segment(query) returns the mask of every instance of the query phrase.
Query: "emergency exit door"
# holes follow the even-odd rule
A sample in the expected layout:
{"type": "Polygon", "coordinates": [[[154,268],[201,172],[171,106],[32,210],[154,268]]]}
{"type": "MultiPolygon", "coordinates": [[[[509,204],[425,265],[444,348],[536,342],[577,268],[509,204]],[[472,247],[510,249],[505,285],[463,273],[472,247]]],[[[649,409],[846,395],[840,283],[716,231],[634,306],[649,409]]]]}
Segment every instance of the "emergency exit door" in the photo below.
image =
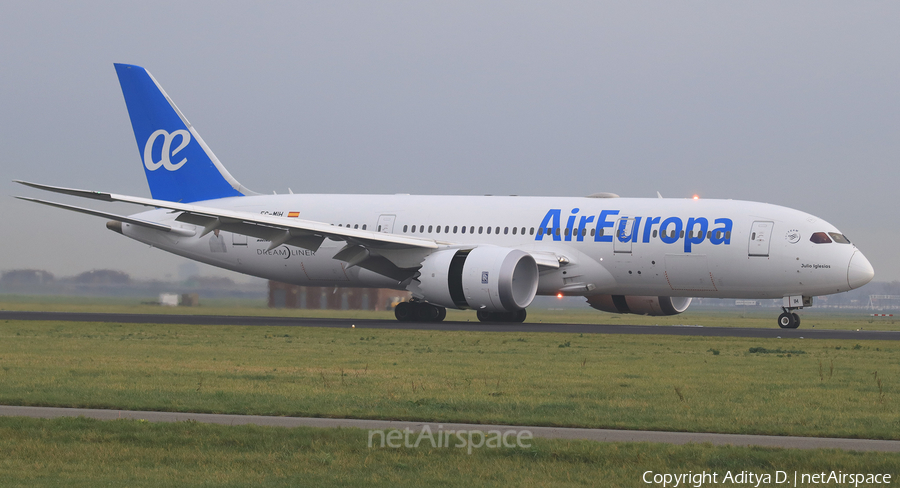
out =
{"type": "Polygon", "coordinates": [[[774,225],[772,221],[757,221],[752,223],[749,242],[749,256],[762,257],[768,257],[772,232],[774,225]]]}
{"type": "Polygon", "coordinates": [[[397,215],[388,214],[384,214],[380,215],[377,223],[376,232],[393,233],[393,225],[397,215]]]}

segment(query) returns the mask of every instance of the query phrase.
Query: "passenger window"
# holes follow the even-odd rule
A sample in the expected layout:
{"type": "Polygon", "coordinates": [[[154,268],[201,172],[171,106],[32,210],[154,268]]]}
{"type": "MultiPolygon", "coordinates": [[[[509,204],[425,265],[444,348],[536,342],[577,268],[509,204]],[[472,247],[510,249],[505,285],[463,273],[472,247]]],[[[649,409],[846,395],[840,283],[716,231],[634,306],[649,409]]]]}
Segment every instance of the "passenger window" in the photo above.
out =
{"type": "Polygon", "coordinates": [[[508,226],[507,228],[506,226],[504,229],[504,235],[507,235],[509,230],[508,226]]]}
{"type": "Polygon", "coordinates": [[[833,232],[830,232],[829,235],[832,238],[834,242],[842,244],[850,244],[851,242],[842,234],[837,233],[833,232]]]}
{"type": "Polygon", "coordinates": [[[539,236],[543,236],[544,234],[544,229],[542,228],[538,228],[538,234],[539,236]]]}
{"type": "Polygon", "coordinates": [[[816,232],[810,236],[810,241],[817,244],[830,243],[832,242],[831,238],[824,232],[816,232]]]}
{"type": "Polygon", "coordinates": [[[411,228],[411,233],[415,233],[416,231],[416,227],[414,224],[411,228]]]}
{"type": "Polygon", "coordinates": [[[441,226],[436,226],[436,233],[440,233],[441,231],[441,226]]]}
{"type": "Polygon", "coordinates": [[[521,229],[521,234],[524,235],[525,235],[526,231],[526,229],[527,228],[523,227],[521,229]]]}
{"type": "Polygon", "coordinates": [[[453,229],[453,233],[456,234],[458,230],[458,226],[454,226],[453,229]]]}
{"type": "Polygon", "coordinates": [[[513,227],[512,230],[513,235],[517,235],[517,229],[519,228],[513,227]]]}
{"type": "Polygon", "coordinates": [[[432,233],[433,227],[434,226],[429,225],[428,228],[428,233],[432,233]]]}
{"type": "Polygon", "coordinates": [[[466,228],[464,225],[461,229],[461,233],[464,234],[466,233],[466,228]]]}
{"type": "Polygon", "coordinates": [[[658,234],[657,230],[653,230],[653,231],[652,235],[654,239],[655,238],[659,235],[658,234]]]}
{"type": "Polygon", "coordinates": [[[470,234],[474,234],[475,230],[474,226],[470,226],[469,231],[470,234]]]}
{"type": "Polygon", "coordinates": [[[679,238],[684,238],[684,232],[682,229],[679,234],[679,238]]]}
{"type": "Polygon", "coordinates": [[[534,235],[535,231],[535,229],[534,228],[530,228],[530,235],[534,235]]]}
{"type": "Polygon", "coordinates": [[[595,234],[596,229],[591,229],[591,230],[590,234],[592,238],[593,236],[594,238],[595,234]]]}
{"type": "Polygon", "coordinates": [[[711,239],[712,232],[708,230],[706,238],[709,239],[711,239]]]}
{"type": "Polygon", "coordinates": [[[483,232],[483,226],[479,226],[478,231],[479,234],[482,234],[483,232]]]}
{"type": "Polygon", "coordinates": [[[449,228],[449,226],[445,226],[444,231],[444,233],[449,233],[450,226],[449,228]]]}
{"type": "Polygon", "coordinates": [[[554,233],[556,237],[560,235],[560,228],[556,228],[554,233]]]}
{"type": "Polygon", "coordinates": [[[359,224],[354,224],[354,229],[358,229],[359,228],[359,224]]]}
{"type": "Polygon", "coordinates": [[[366,230],[367,225],[365,223],[364,225],[363,223],[362,230],[366,230]]]}
{"type": "Polygon", "coordinates": [[[420,233],[424,233],[424,225],[420,225],[419,227],[419,231],[420,233]]]}

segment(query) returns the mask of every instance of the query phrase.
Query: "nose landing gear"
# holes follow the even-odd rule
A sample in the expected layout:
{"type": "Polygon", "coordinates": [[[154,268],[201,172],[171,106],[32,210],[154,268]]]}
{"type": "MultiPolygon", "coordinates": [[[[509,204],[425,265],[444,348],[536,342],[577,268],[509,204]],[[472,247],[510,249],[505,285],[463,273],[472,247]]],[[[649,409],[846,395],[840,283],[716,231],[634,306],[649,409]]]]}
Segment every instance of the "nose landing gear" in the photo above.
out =
{"type": "Polygon", "coordinates": [[[780,328],[787,329],[795,329],[799,327],[800,323],[800,318],[798,314],[792,311],[808,307],[813,306],[813,298],[810,296],[785,296],[782,308],[783,312],[778,318],[778,324],[780,328]]]}
{"type": "Polygon", "coordinates": [[[795,329],[799,327],[800,323],[800,316],[796,313],[790,312],[786,309],[783,308],[784,312],[778,317],[778,324],[781,328],[788,329],[795,329]]]}

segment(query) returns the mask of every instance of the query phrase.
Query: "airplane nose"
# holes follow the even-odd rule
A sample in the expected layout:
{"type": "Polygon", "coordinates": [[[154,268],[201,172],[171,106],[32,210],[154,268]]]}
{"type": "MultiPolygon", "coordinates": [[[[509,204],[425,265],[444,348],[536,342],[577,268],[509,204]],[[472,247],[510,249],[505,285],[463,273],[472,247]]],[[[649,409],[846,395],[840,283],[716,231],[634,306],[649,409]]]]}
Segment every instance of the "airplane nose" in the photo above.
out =
{"type": "Polygon", "coordinates": [[[851,289],[859,288],[871,281],[874,277],[874,270],[870,263],[861,252],[855,251],[850,260],[848,268],[848,283],[851,289]]]}

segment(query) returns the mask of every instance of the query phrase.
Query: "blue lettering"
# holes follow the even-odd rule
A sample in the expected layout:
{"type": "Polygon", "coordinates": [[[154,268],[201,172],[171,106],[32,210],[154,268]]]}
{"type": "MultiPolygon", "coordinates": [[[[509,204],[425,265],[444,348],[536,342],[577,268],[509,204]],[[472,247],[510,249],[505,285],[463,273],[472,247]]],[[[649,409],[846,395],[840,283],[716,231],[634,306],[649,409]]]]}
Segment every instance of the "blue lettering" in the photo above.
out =
{"type": "Polygon", "coordinates": [[[681,218],[673,216],[664,219],[660,217],[618,217],[620,210],[602,210],[598,216],[578,215],[581,209],[573,208],[564,228],[561,224],[561,209],[549,209],[536,232],[535,241],[542,241],[545,235],[552,236],[553,241],[584,241],[587,225],[595,223],[593,238],[594,242],[613,242],[613,233],[620,242],[649,243],[658,229],[660,240],[666,244],[673,244],[684,238],[684,253],[692,253],[692,247],[708,240],[712,245],[729,244],[733,227],[733,220],[726,218],[714,219],[715,229],[711,229],[710,219],[703,217],[689,217],[686,223],[681,218]],[[644,229],[641,234],[641,223],[644,229]]]}
{"type": "Polygon", "coordinates": [[[621,242],[637,242],[638,231],[642,217],[637,217],[633,219],[629,219],[626,217],[622,217],[619,221],[618,229],[616,235],[617,239],[621,242]],[[626,235],[625,233],[629,220],[633,224],[630,230],[630,234],[626,235]]]}
{"type": "Polygon", "coordinates": [[[702,218],[689,218],[686,227],[686,235],[684,247],[685,253],[691,253],[691,244],[699,244],[703,242],[708,228],[708,219],[700,217],[702,218]],[[693,230],[695,226],[699,224],[700,228],[696,235],[693,230]]]}
{"type": "Polygon", "coordinates": [[[607,221],[607,218],[619,214],[619,210],[602,210],[599,216],[594,239],[595,242],[612,242],[612,235],[604,235],[603,229],[608,227],[611,228],[614,226],[614,222],[607,221]]]}
{"type": "Polygon", "coordinates": [[[669,244],[675,243],[679,238],[680,233],[682,230],[682,221],[677,217],[670,217],[663,221],[660,227],[660,238],[664,243],[669,244]],[[670,234],[667,230],[670,224],[674,224],[674,229],[670,234]]]}
{"type": "Polygon", "coordinates": [[[726,244],[726,245],[730,244],[730,239],[733,223],[731,219],[723,218],[719,218],[714,221],[715,224],[722,224],[722,227],[714,228],[709,242],[715,245],[726,244]]]}
{"type": "Polygon", "coordinates": [[[571,241],[576,216],[574,215],[580,210],[577,208],[575,208],[571,211],[573,215],[569,216],[566,224],[565,241],[571,241]]]}
{"type": "Polygon", "coordinates": [[[643,238],[642,243],[649,243],[653,224],[659,223],[661,217],[651,217],[653,218],[648,218],[646,222],[644,227],[643,238]]]}
{"type": "MultiPolygon", "coordinates": [[[[543,237],[543,233],[539,230],[543,229],[547,234],[551,233],[553,228],[559,228],[560,224],[560,218],[561,209],[551,209],[545,216],[540,225],[535,241],[542,241],[543,237]]],[[[559,234],[558,232],[553,235],[553,241],[560,241],[559,234]]]]}
{"type": "Polygon", "coordinates": [[[586,228],[586,224],[593,222],[595,216],[581,216],[579,224],[578,229],[577,241],[582,242],[584,237],[583,230],[586,228]]]}

